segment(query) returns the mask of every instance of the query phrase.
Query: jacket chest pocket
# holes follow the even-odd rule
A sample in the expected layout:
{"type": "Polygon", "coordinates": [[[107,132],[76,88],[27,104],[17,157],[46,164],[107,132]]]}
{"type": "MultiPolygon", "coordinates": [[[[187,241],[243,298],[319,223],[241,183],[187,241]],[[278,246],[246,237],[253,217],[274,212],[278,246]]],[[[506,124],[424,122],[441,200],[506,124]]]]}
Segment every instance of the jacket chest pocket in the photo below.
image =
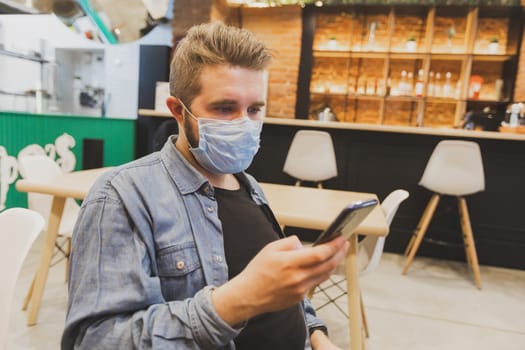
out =
{"type": "Polygon", "coordinates": [[[192,297],[196,292],[204,287],[204,277],[199,257],[194,242],[193,241],[162,248],[157,253],[157,263],[158,271],[161,283],[161,287],[165,300],[180,300],[192,297]]]}

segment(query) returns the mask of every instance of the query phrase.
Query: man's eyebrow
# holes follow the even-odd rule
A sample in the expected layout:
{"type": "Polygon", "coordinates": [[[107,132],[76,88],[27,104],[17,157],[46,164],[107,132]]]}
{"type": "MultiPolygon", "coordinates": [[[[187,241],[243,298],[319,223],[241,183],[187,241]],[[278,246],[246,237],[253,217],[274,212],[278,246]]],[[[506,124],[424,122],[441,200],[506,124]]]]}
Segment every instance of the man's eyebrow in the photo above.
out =
{"type": "MultiPolygon", "coordinates": [[[[229,105],[236,105],[239,103],[235,100],[234,100],[224,99],[226,100],[222,100],[209,103],[211,107],[229,105]]],[[[261,101],[256,101],[258,102],[254,102],[251,106],[257,107],[261,107],[265,106],[265,102],[261,101]]]]}
{"type": "Polygon", "coordinates": [[[239,104],[236,102],[238,101],[226,99],[224,100],[222,100],[211,102],[210,105],[213,106],[232,105],[234,105],[239,104]]]}
{"type": "Polygon", "coordinates": [[[254,102],[252,105],[252,106],[257,107],[263,107],[265,106],[265,102],[261,101],[257,101],[259,102],[254,102]]]}

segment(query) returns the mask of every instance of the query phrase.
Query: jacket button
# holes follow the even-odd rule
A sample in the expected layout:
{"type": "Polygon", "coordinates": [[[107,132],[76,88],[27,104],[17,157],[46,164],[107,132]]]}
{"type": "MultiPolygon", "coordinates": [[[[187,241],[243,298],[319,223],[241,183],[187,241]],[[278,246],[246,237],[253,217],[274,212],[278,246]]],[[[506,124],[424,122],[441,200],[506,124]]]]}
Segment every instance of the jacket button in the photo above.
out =
{"type": "Polygon", "coordinates": [[[185,265],[184,261],[178,261],[176,266],[178,270],[182,270],[183,269],[185,265]]]}
{"type": "Polygon", "coordinates": [[[209,206],[210,207],[207,207],[208,212],[211,212],[209,213],[213,212],[214,208],[213,210],[213,207],[209,206]]]}

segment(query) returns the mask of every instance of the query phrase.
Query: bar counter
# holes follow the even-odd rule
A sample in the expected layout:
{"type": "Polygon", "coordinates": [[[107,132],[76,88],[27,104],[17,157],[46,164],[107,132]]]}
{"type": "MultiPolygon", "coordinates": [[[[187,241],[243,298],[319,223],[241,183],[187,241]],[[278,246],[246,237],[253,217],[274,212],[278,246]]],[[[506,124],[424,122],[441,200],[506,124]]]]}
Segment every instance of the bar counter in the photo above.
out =
{"type": "MultiPolygon", "coordinates": [[[[401,206],[391,226],[385,249],[391,252],[403,252],[431,196],[431,192],[418,185],[429,157],[438,142],[445,139],[458,139],[474,141],[480,145],[485,173],[485,191],[467,197],[473,230],[480,264],[525,269],[525,260],[522,253],[525,249],[525,210],[522,205],[525,198],[525,151],[525,134],[465,130],[457,129],[393,126],[276,118],[267,117],[264,122],[260,149],[248,171],[262,182],[285,184],[292,184],[296,181],[282,171],[287,152],[296,131],[300,129],[325,130],[332,136],[337,160],[338,177],[324,182],[324,188],[376,193],[381,200],[398,187],[410,191],[410,196],[401,206]]],[[[439,205],[426,235],[435,243],[423,242],[417,254],[453,260],[465,261],[465,251],[462,245],[461,232],[456,199],[444,196],[439,205]]],[[[139,118],[161,124],[171,114],[141,110],[139,118]]],[[[314,239],[318,232],[288,228],[289,233],[296,233],[304,239],[314,239]]]]}
{"type": "MultiPolygon", "coordinates": [[[[357,130],[380,132],[388,132],[427,135],[443,136],[448,137],[461,137],[491,139],[508,140],[525,141],[525,134],[505,132],[483,131],[458,129],[443,127],[438,128],[430,127],[419,127],[392,125],[384,125],[355,123],[331,121],[320,121],[303,119],[266,117],[264,121],[265,124],[294,126],[298,127],[357,130]]],[[[149,117],[170,118],[172,117],[170,113],[162,112],[146,109],[139,109],[139,116],[149,117]]]]}

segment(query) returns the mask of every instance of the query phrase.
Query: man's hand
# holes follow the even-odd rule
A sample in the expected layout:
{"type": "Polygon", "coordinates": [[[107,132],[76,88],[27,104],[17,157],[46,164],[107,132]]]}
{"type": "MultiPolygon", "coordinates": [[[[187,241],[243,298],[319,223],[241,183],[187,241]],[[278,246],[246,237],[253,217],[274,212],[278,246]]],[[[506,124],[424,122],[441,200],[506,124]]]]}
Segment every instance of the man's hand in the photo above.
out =
{"type": "Polygon", "coordinates": [[[338,347],[332,343],[329,339],[323,332],[319,330],[315,330],[312,334],[310,338],[312,346],[314,350],[340,350],[342,349],[338,347]]]}
{"type": "Polygon", "coordinates": [[[218,313],[227,324],[234,325],[262,313],[276,311],[289,307],[302,301],[309,289],[317,285],[328,278],[332,272],[345,257],[349,245],[342,236],[324,244],[305,248],[296,236],[291,236],[268,244],[258,253],[241,273],[220,287],[213,291],[212,301],[218,313]]]}

